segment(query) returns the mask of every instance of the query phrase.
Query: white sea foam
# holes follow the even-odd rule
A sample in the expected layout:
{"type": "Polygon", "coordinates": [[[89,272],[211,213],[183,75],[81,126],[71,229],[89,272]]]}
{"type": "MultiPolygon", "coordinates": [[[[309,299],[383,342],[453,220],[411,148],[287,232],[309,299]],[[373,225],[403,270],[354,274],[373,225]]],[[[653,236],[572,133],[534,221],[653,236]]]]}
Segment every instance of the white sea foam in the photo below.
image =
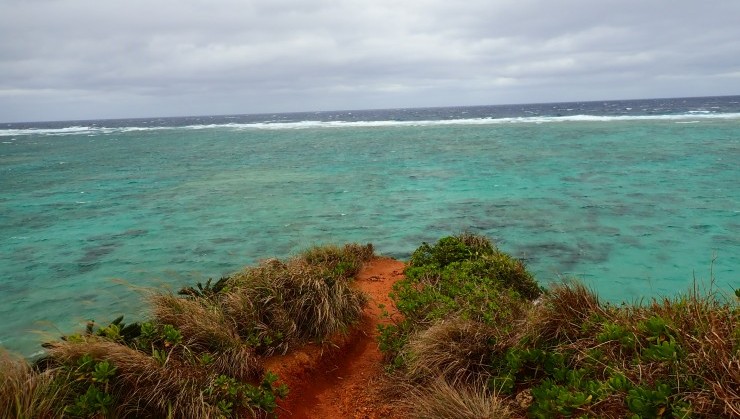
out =
{"type": "Polygon", "coordinates": [[[33,352],[34,353],[29,354],[27,358],[34,359],[34,358],[42,356],[46,354],[46,351],[42,350],[41,350],[33,352]]]}
{"type": "Polygon", "coordinates": [[[541,116],[502,118],[477,118],[407,121],[390,120],[370,121],[314,121],[258,123],[240,124],[234,123],[230,124],[191,126],[185,128],[195,129],[218,128],[247,129],[272,129],[276,130],[293,129],[374,127],[409,126],[467,125],[525,124],[530,123],[538,124],[545,123],[572,122],[602,122],[644,120],[656,120],[717,119],[740,119],[740,113],[726,113],[720,114],[702,113],[700,114],[656,115],[622,116],[606,116],[580,115],[547,117],[541,116]]]}
{"type": "Polygon", "coordinates": [[[143,131],[147,131],[168,130],[175,129],[178,127],[125,127],[123,128],[107,128],[113,132],[132,132],[143,131]]]}
{"type": "Polygon", "coordinates": [[[73,135],[82,134],[99,130],[93,127],[77,126],[71,126],[71,127],[48,129],[37,128],[25,129],[4,129],[0,130],[0,135],[3,136],[26,135],[34,134],[47,135],[73,135]]]}
{"type": "Polygon", "coordinates": [[[411,120],[407,121],[395,120],[355,121],[329,121],[309,120],[293,122],[265,122],[243,123],[206,124],[166,127],[123,127],[117,128],[76,126],[54,129],[0,129],[0,136],[15,136],[36,135],[51,136],[93,134],[108,134],[147,131],[172,130],[198,130],[221,129],[244,130],[273,130],[306,129],[375,127],[432,126],[467,125],[534,124],[571,122],[601,122],[662,120],[667,121],[687,121],[694,123],[698,120],[720,120],[740,119],[740,113],[714,113],[702,110],[682,114],[668,115],[633,115],[611,116],[588,115],[552,116],[536,116],[501,118],[470,118],[435,120],[411,120]]]}

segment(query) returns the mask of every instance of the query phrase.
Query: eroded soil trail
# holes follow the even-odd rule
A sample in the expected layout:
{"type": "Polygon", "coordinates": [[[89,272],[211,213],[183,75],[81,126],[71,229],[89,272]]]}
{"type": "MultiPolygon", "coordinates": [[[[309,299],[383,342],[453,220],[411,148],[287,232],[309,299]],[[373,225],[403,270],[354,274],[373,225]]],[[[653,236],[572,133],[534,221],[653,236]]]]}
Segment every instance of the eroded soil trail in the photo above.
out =
{"type": "Polygon", "coordinates": [[[392,404],[386,402],[379,394],[380,382],[383,370],[382,358],[377,341],[377,325],[383,321],[380,304],[391,310],[392,303],[388,296],[394,283],[403,276],[404,263],[389,258],[376,258],[367,264],[358,275],[355,285],[371,298],[358,329],[334,345],[308,345],[285,355],[269,359],[266,367],[276,372],[291,389],[288,399],[281,402],[278,412],[279,418],[294,419],[319,418],[323,419],[344,418],[372,419],[401,417],[392,404]]]}

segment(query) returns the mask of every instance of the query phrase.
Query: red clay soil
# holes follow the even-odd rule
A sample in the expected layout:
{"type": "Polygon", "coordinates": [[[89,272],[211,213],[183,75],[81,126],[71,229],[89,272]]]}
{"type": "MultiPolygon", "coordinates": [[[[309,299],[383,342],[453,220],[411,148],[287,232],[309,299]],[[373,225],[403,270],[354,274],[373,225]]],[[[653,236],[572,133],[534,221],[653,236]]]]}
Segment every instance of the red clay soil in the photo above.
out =
{"type": "Polygon", "coordinates": [[[266,367],[278,374],[282,381],[290,387],[290,393],[287,398],[279,403],[278,412],[279,418],[294,419],[319,418],[323,419],[346,418],[366,419],[403,417],[400,411],[381,396],[383,367],[377,340],[377,325],[382,322],[380,304],[391,310],[393,306],[388,296],[394,282],[403,277],[404,263],[389,258],[375,258],[362,269],[357,278],[355,285],[369,296],[370,300],[360,324],[349,336],[336,339],[331,343],[321,345],[313,344],[291,351],[288,355],[272,357],[266,361],[266,367]]]}

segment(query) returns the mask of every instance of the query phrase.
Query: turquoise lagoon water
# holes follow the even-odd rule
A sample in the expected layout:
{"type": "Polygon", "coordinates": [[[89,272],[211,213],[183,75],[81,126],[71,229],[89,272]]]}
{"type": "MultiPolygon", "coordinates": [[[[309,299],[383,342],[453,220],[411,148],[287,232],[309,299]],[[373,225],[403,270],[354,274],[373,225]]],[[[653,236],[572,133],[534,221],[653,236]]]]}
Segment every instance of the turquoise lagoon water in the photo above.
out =
{"type": "Polygon", "coordinates": [[[80,329],[87,319],[110,320],[120,314],[135,318],[146,315],[145,290],[152,286],[174,289],[232,272],[266,257],[285,257],[318,243],[372,242],[379,253],[405,259],[421,243],[466,230],[490,236],[501,248],[523,259],[543,284],[575,275],[597,290],[604,299],[616,302],[688,291],[694,278],[708,281],[711,267],[719,289],[740,287],[740,113],[684,112],[676,115],[560,116],[468,117],[462,107],[433,118],[392,118],[402,113],[317,115],[265,116],[247,122],[175,120],[161,122],[103,121],[33,126],[7,126],[0,137],[0,346],[30,355],[42,340],[80,329]]]}

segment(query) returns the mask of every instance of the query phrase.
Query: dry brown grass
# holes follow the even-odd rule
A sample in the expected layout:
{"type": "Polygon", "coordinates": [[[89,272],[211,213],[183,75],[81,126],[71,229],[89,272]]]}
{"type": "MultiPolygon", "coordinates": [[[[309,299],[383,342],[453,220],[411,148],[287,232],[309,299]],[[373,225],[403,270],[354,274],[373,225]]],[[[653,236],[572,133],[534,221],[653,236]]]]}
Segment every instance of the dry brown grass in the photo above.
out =
{"type": "MultiPolygon", "coordinates": [[[[554,415],[557,410],[547,410],[550,403],[575,414],[587,413],[596,417],[623,417],[639,411],[650,417],[650,409],[679,417],[689,411],[693,417],[740,417],[740,309],[736,301],[709,291],[692,290],[687,295],[621,305],[601,304],[594,293],[576,281],[554,285],[542,298],[530,305],[514,306],[511,333],[500,332],[510,323],[493,322],[488,328],[471,315],[464,320],[455,312],[431,324],[419,323],[420,328],[411,335],[401,351],[405,367],[395,373],[411,388],[410,411],[419,411],[420,417],[470,417],[471,413],[462,407],[462,399],[468,400],[476,395],[465,393],[471,383],[504,383],[503,379],[514,379],[509,407],[515,415],[554,415]],[[592,401],[578,408],[567,407],[568,399],[549,399],[544,390],[572,394],[595,391],[592,401]],[[555,370],[547,370],[546,362],[554,362],[560,356],[568,373],[584,374],[582,380],[566,375],[554,376],[555,370]],[[539,388],[534,404],[519,406],[518,397],[534,388],[539,388]],[[610,389],[610,380],[621,375],[627,379],[626,387],[610,389]],[[666,397],[652,391],[659,387],[669,389],[666,397]],[[433,390],[425,388],[443,379],[444,384],[433,390]]],[[[499,307],[511,306],[503,300],[499,307]]],[[[480,400],[468,404],[479,406],[480,400]]]]}
{"type": "Polygon", "coordinates": [[[504,400],[491,393],[484,387],[480,385],[469,386],[458,383],[453,384],[439,377],[426,387],[410,387],[407,397],[403,401],[412,417],[420,419],[506,419],[512,417],[511,413],[504,400]]]}
{"type": "Polygon", "coordinates": [[[308,339],[322,338],[338,332],[346,331],[351,324],[358,320],[367,301],[367,297],[362,293],[351,287],[350,282],[344,279],[327,277],[323,270],[316,270],[309,265],[299,266],[295,267],[300,274],[294,274],[286,276],[284,282],[280,283],[284,306],[290,317],[296,320],[297,334],[299,338],[308,339]]]}
{"type": "Polygon", "coordinates": [[[312,339],[320,340],[339,332],[345,332],[358,320],[367,301],[366,296],[351,286],[351,281],[365,262],[373,257],[372,245],[348,244],[342,247],[334,246],[314,247],[285,262],[275,259],[268,260],[230,276],[223,289],[204,298],[192,295],[188,298],[179,298],[170,294],[156,295],[151,298],[157,323],[174,325],[183,333],[186,346],[195,350],[222,351],[247,345],[264,355],[286,351],[291,344],[312,339]]]}
{"type": "Polygon", "coordinates": [[[493,349],[491,344],[495,337],[495,330],[491,327],[478,322],[467,320],[458,317],[441,321],[411,337],[406,347],[407,373],[408,377],[417,382],[427,380],[432,377],[442,377],[453,382],[485,382],[490,376],[486,369],[493,349]]]}
{"type": "Polygon", "coordinates": [[[548,293],[542,296],[533,306],[528,315],[527,326],[521,330],[532,337],[534,342],[574,342],[583,336],[582,324],[591,316],[605,314],[595,293],[579,282],[569,281],[551,286],[548,293]]]}
{"type": "Polygon", "coordinates": [[[166,366],[162,366],[153,358],[141,352],[117,343],[95,338],[89,338],[80,342],[57,342],[48,348],[49,355],[55,362],[74,365],[82,356],[89,355],[97,361],[107,360],[117,368],[115,380],[111,380],[111,394],[116,399],[115,416],[126,417],[167,417],[172,413],[175,417],[208,418],[217,416],[218,410],[205,401],[202,390],[208,385],[210,375],[206,371],[182,362],[175,357],[168,360],[166,366]]]}
{"type": "Polygon", "coordinates": [[[23,359],[12,357],[6,352],[0,349],[0,418],[34,418],[57,417],[61,416],[66,394],[64,386],[54,380],[56,371],[51,370],[43,372],[37,372],[23,359]]]}
{"type": "Polygon", "coordinates": [[[646,310],[652,315],[658,315],[667,320],[670,330],[683,350],[682,371],[673,377],[679,387],[686,378],[699,379],[704,382],[706,388],[700,391],[689,391],[685,396],[693,405],[697,413],[715,414],[720,412],[729,417],[740,417],[740,329],[737,324],[740,319],[740,308],[722,303],[722,296],[717,296],[711,287],[704,296],[695,288],[685,296],[673,300],[667,299],[653,302],[646,310]]]}
{"type": "Polygon", "coordinates": [[[212,287],[209,280],[205,287],[188,288],[183,297],[160,293],[150,296],[154,316],[150,322],[128,325],[125,334],[119,322],[47,345],[47,357],[38,365],[44,372],[38,373],[25,363],[0,353],[0,417],[63,417],[65,406],[86,403],[79,392],[91,377],[80,375],[77,363],[88,355],[96,362],[108,361],[116,369],[104,392],[113,397],[111,417],[180,417],[195,418],[218,417],[232,408],[223,404],[229,397],[236,398],[232,413],[262,415],[274,408],[270,398],[282,393],[281,389],[271,388],[268,381],[262,381],[264,370],[258,351],[264,354],[287,349],[290,344],[311,339],[321,340],[340,332],[345,332],[359,319],[367,302],[366,296],[351,286],[352,280],[364,263],[374,256],[372,246],[351,245],[314,247],[286,262],[271,260],[222,280],[212,287]],[[69,386],[70,380],[80,385],[69,386]]]}
{"type": "Polygon", "coordinates": [[[481,251],[486,252],[494,250],[494,246],[488,238],[484,236],[468,232],[463,232],[456,236],[464,245],[476,251],[481,251]]]}
{"type": "Polygon", "coordinates": [[[339,270],[340,275],[346,278],[354,277],[359,271],[364,263],[372,259],[374,255],[374,250],[372,244],[362,245],[351,243],[341,247],[333,245],[315,246],[304,251],[299,254],[298,259],[305,261],[309,265],[320,267],[328,271],[335,271],[339,270]]]}
{"type": "Polygon", "coordinates": [[[263,353],[268,354],[276,351],[285,352],[291,343],[314,339],[320,340],[339,332],[346,332],[352,324],[358,321],[367,301],[366,296],[351,286],[351,280],[371,253],[372,247],[348,245],[343,248],[329,247],[315,248],[284,263],[276,260],[269,260],[232,276],[229,290],[221,294],[219,300],[225,314],[232,319],[242,337],[249,336],[261,343],[269,339],[263,348],[263,353]]]}
{"type": "Polygon", "coordinates": [[[242,342],[231,319],[225,316],[221,308],[215,304],[210,304],[206,299],[188,299],[175,296],[171,294],[155,294],[150,299],[155,320],[161,324],[171,324],[183,333],[185,346],[202,350],[219,351],[241,346],[242,342]]]}
{"type": "Polygon", "coordinates": [[[253,380],[262,375],[263,369],[261,362],[257,357],[254,349],[242,340],[237,331],[233,320],[224,314],[221,307],[207,299],[187,299],[167,294],[152,295],[151,301],[156,321],[162,324],[170,324],[176,327],[183,335],[183,341],[182,350],[192,352],[196,354],[207,352],[215,356],[214,369],[219,372],[243,380],[253,380]]]}

